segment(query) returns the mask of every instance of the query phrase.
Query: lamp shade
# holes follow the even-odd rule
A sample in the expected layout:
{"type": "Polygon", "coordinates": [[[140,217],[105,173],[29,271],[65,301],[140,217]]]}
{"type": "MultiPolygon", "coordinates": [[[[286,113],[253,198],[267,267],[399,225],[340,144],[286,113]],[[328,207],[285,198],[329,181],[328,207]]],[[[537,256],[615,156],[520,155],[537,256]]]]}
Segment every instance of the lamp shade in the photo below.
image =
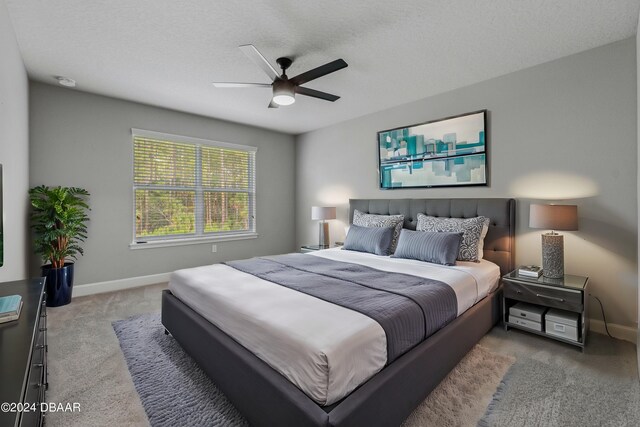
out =
{"type": "Polygon", "coordinates": [[[557,230],[578,230],[578,226],[577,205],[554,205],[532,204],[530,207],[530,215],[529,228],[557,230]]]}
{"type": "Polygon", "coordinates": [[[327,220],[336,219],[336,207],[322,207],[312,206],[311,220],[327,220]]]}

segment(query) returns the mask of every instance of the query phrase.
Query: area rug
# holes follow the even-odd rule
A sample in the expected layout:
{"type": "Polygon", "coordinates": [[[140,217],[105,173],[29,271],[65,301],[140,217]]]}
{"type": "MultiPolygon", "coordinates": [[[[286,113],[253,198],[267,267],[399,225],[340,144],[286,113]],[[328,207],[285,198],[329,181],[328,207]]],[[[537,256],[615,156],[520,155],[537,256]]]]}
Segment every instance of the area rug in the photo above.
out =
{"type": "Polygon", "coordinates": [[[508,372],[478,425],[482,427],[553,426],[609,426],[616,427],[640,425],[640,384],[635,376],[617,376],[605,370],[598,373],[593,371],[586,372],[576,365],[576,369],[566,369],[529,358],[524,358],[518,360],[508,372]]]}
{"type": "MultiPolygon", "coordinates": [[[[147,314],[113,322],[113,327],[117,336],[135,386],[150,422],[153,427],[176,426],[248,426],[249,424],[209,378],[171,336],[166,336],[158,314],[147,314]]],[[[505,374],[514,362],[514,358],[497,354],[477,345],[408,418],[402,426],[408,427],[427,426],[475,426],[484,413],[505,374]]]]}

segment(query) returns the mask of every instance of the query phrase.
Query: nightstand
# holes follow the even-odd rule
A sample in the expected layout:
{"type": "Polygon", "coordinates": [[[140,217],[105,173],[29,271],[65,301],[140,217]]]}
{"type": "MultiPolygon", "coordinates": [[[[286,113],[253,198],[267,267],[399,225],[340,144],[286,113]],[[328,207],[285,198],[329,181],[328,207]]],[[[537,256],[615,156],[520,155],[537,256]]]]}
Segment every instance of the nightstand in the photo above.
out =
{"type": "Polygon", "coordinates": [[[306,253],[320,250],[324,249],[328,249],[334,246],[309,245],[305,245],[300,248],[300,252],[302,253],[306,253]]]}
{"type": "Polygon", "coordinates": [[[543,276],[536,278],[519,275],[516,270],[502,277],[503,285],[503,319],[505,331],[511,327],[577,346],[584,351],[589,325],[586,314],[588,303],[588,277],[572,275],[566,275],[559,279],[550,279],[543,276]],[[509,321],[510,308],[519,302],[523,302],[550,309],[558,309],[566,312],[578,314],[577,329],[577,340],[550,334],[545,329],[545,320],[542,321],[542,331],[537,331],[509,321]]]}

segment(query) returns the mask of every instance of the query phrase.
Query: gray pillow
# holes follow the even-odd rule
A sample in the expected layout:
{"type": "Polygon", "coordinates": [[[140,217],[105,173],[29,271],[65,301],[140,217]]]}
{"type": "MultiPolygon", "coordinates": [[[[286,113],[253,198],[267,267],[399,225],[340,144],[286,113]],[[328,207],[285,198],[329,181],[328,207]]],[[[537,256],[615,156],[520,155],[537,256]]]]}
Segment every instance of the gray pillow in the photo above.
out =
{"type": "Polygon", "coordinates": [[[344,243],[343,249],[361,252],[366,252],[386,256],[391,254],[391,245],[394,231],[394,227],[365,227],[352,225],[349,230],[344,243]]]}
{"type": "Polygon", "coordinates": [[[393,258],[402,258],[413,259],[450,266],[455,264],[462,238],[463,233],[412,231],[403,229],[401,233],[395,253],[393,258]]]}
{"type": "Polygon", "coordinates": [[[394,227],[393,237],[391,247],[391,253],[394,252],[404,221],[404,215],[387,215],[367,214],[355,209],[353,217],[353,224],[355,225],[367,227],[394,227]]]}
{"type": "Polygon", "coordinates": [[[488,225],[489,219],[483,216],[471,218],[450,218],[432,217],[420,213],[416,216],[418,220],[416,228],[419,231],[442,232],[453,232],[457,233],[462,232],[463,234],[459,249],[458,260],[463,261],[472,261],[476,262],[481,258],[478,250],[485,223],[488,225]]]}

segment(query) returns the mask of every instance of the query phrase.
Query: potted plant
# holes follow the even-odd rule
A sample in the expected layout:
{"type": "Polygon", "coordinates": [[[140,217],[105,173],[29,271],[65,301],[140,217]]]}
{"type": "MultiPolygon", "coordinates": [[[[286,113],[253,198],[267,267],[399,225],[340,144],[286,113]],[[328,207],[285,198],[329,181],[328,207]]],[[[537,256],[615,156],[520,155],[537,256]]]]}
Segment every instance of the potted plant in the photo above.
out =
{"type": "Polygon", "coordinates": [[[32,208],[31,221],[31,226],[34,232],[34,240],[35,252],[48,264],[42,265],[42,276],[46,277],[47,293],[47,306],[55,307],[65,305],[71,301],[73,281],[74,264],[72,261],[84,252],[80,245],[86,238],[89,207],[87,201],[89,194],[85,189],[72,187],[48,187],[43,185],[31,188],[29,194],[32,208]]]}

